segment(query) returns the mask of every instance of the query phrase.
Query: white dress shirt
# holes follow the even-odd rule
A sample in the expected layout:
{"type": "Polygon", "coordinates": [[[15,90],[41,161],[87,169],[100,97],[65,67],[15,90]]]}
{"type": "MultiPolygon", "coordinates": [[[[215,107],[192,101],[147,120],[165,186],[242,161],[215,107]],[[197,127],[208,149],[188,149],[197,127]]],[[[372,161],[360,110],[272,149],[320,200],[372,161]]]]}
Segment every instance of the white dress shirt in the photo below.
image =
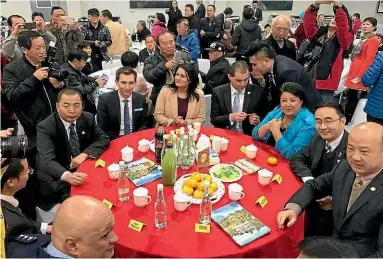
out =
{"type": "MultiPolygon", "coordinates": [[[[13,196],[5,195],[1,194],[1,200],[3,200],[8,202],[17,209],[18,209],[19,201],[15,198],[13,196]]],[[[48,223],[45,223],[41,222],[40,230],[42,234],[46,234],[47,229],[48,225],[48,223]]]]}
{"type": "MultiPolygon", "coordinates": [[[[60,116],[60,118],[63,123],[67,133],[68,139],[69,141],[70,137],[70,130],[69,128],[72,123],[68,122],[64,121],[60,116]]],[[[75,126],[74,130],[77,134],[76,128],[75,126]]],[[[77,121],[73,122],[75,125],[76,127],[76,122],[77,121]]]]}
{"type": "MultiPolygon", "coordinates": [[[[340,136],[338,136],[338,138],[331,142],[327,142],[326,140],[326,144],[330,145],[331,148],[329,152],[331,152],[335,150],[339,145],[343,137],[344,133],[344,130],[340,136]]],[[[309,180],[315,179],[313,178],[315,177],[307,176],[306,177],[302,177],[302,181],[305,182],[309,180]]]]}
{"type": "MultiPolygon", "coordinates": [[[[246,89],[242,90],[244,91],[239,91],[239,97],[240,103],[238,112],[239,110],[239,112],[243,111],[243,107],[245,92],[246,89]]],[[[232,108],[233,110],[235,95],[238,91],[232,86],[231,87],[231,102],[232,108]]],[[[234,123],[230,117],[229,115],[230,123],[232,126],[234,123]]],[[[236,111],[232,110],[233,113],[238,111],[236,111]]]]}
{"type": "MultiPolygon", "coordinates": [[[[120,127],[120,134],[118,135],[122,136],[125,135],[124,130],[124,108],[125,104],[124,102],[125,98],[122,97],[118,91],[118,93],[120,101],[120,114],[121,118],[120,127]]],[[[129,111],[130,123],[130,127],[132,131],[133,129],[133,121],[132,112],[133,114],[132,105],[132,93],[128,99],[127,98],[128,102],[129,111]]]]}

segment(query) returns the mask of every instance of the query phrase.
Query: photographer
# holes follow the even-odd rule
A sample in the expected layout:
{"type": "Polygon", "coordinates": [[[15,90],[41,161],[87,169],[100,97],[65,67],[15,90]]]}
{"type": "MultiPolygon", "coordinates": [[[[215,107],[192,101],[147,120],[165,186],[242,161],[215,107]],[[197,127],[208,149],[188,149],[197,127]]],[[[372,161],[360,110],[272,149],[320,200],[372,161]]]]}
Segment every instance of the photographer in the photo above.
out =
{"type": "MultiPolygon", "coordinates": [[[[316,87],[319,91],[324,101],[330,100],[334,97],[334,93],[338,87],[343,67],[343,52],[349,49],[353,41],[353,35],[351,29],[351,21],[349,17],[347,8],[337,0],[331,1],[317,1],[307,9],[304,17],[303,24],[307,38],[310,42],[305,50],[299,52],[303,53],[299,61],[316,81],[316,87]],[[335,16],[326,27],[317,28],[316,19],[320,4],[332,4],[335,16]]],[[[300,46],[304,49],[304,43],[300,46]]]]}
{"type": "Polygon", "coordinates": [[[4,68],[4,74],[3,83],[6,94],[28,138],[29,143],[28,154],[28,162],[33,167],[35,166],[36,146],[36,127],[39,122],[43,120],[56,110],[55,104],[57,95],[64,84],[56,79],[49,77],[49,69],[46,67],[40,67],[46,56],[46,49],[44,40],[38,32],[32,31],[27,31],[20,35],[18,39],[19,46],[24,49],[24,54],[23,58],[18,59],[12,62],[4,68]]]}
{"type": "Polygon", "coordinates": [[[88,56],[86,52],[82,50],[76,50],[70,52],[68,56],[68,62],[62,65],[61,69],[68,71],[69,75],[64,81],[66,87],[76,88],[81,91],[85,106],[83,110],[91,113],[95,115],[96,113],[96,109],[95,104],[90,101],[87,97],[87,95],[91,94],[97,87],[101,86],[105,86],[107,81],[102,78],[96,78],[88,76],[81,72],[86,63],[88,56]]]}
{"type": "Polygon", "coordinates": [[[34,12],[32,15],[32,21],[35,23],[35,27],[36,31],[40,33],[44,39],[46,46],[49,46],[50,42],[52,41],[56,43],[57,40],[55,36],[49,31],[45,29],[45,19],[43,14],[38,12],[34,12]]]}

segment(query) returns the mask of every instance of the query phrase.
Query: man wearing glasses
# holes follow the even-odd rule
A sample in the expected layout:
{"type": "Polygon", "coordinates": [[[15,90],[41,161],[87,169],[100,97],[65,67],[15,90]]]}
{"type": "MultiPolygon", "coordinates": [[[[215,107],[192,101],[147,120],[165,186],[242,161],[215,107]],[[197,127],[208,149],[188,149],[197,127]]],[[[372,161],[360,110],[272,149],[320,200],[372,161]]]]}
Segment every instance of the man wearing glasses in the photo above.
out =
{"type": "MultiPolygon", "coordinates": [[[[310,144],[299,154],[292,158],[290,162],[290,166],[295,175],[301,178],[303,182],[311,180],[331,171],[333,168],[345,158],[348,138],[348,134],[345,130],[345,125],[346,121],[343,108],[340,104],[333,102],[323,102],[317,106],[315,113],[315,117],[317,133],[312,139],[310,144]]],[[[306,230],[306,236],[321,235],[331,236],[332,232],[332,198],[328,196],[311,205],[308,211],[310,223],[306,230]]]]}
{"type": "Polygon", "coordinates": [[[19,201],[14,197],[15,193],[19,191],[25,187],[30,175],[33,175],[33,170],[29,167],[26,159],[11,158],[1,162],[1,207],[4,215],[5,227],[7,232],[14,227],[21,225],[25,227],[23,233],[28,234],[32,234],[43,233],[41,234],[51,233],[52,226],[45,223],[34,221],[24,214],[19,207],[19,201]]]}

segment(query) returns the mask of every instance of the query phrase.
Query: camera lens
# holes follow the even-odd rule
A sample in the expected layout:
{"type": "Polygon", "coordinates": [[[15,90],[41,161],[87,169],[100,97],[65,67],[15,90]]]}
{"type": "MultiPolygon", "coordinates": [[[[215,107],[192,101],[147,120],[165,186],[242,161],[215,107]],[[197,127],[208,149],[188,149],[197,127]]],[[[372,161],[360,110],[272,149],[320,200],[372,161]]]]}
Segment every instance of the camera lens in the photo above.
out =
{"type": "Polygon", "coordinates": [[[1,151],[2,157],[7,158],[25,158],[27,149],[28,147],[28,141],[26,136],[25,135],[22,135],[18,136],[12,136],[5,139],[2,139],[1,144],[1,151]]]}
{"type": "Polygon", "coordinates": [[[52,69],[49,76],[58,80],[58,81],[62,81],[66,79],[67,77],[68,79],[69,73],[69,72],[65,70],[54,70],[52,69]]]}

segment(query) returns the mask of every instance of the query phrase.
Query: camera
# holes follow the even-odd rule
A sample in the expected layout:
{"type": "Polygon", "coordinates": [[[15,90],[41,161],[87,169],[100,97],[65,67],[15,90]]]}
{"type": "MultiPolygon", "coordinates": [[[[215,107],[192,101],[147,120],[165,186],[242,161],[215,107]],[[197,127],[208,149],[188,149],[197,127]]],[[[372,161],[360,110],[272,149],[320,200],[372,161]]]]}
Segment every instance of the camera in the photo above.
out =
{"type": "Polygon", "coordinates": [[[6,158],[25,158],[28,146],[28,140],[26,136],[25,135],[21,135],[19,136],[11,136],[5,139],[1,139],[1,157],[6,158]]]}
{"type": "Polygon", "coordinates": [[[55,69],[54,67],[55,61],[55,57],[57,52],[57,48],[55,47],[54,46],[55,43],[54,42],[50,42],[47,53],[47,56],[44,62],[43,63],[43,67],[47,67],[49,68],[49,72],[48,76],[56,79],[59,81],[63,81],[69,76],[69,72],[65,70],[55,69]]]}

